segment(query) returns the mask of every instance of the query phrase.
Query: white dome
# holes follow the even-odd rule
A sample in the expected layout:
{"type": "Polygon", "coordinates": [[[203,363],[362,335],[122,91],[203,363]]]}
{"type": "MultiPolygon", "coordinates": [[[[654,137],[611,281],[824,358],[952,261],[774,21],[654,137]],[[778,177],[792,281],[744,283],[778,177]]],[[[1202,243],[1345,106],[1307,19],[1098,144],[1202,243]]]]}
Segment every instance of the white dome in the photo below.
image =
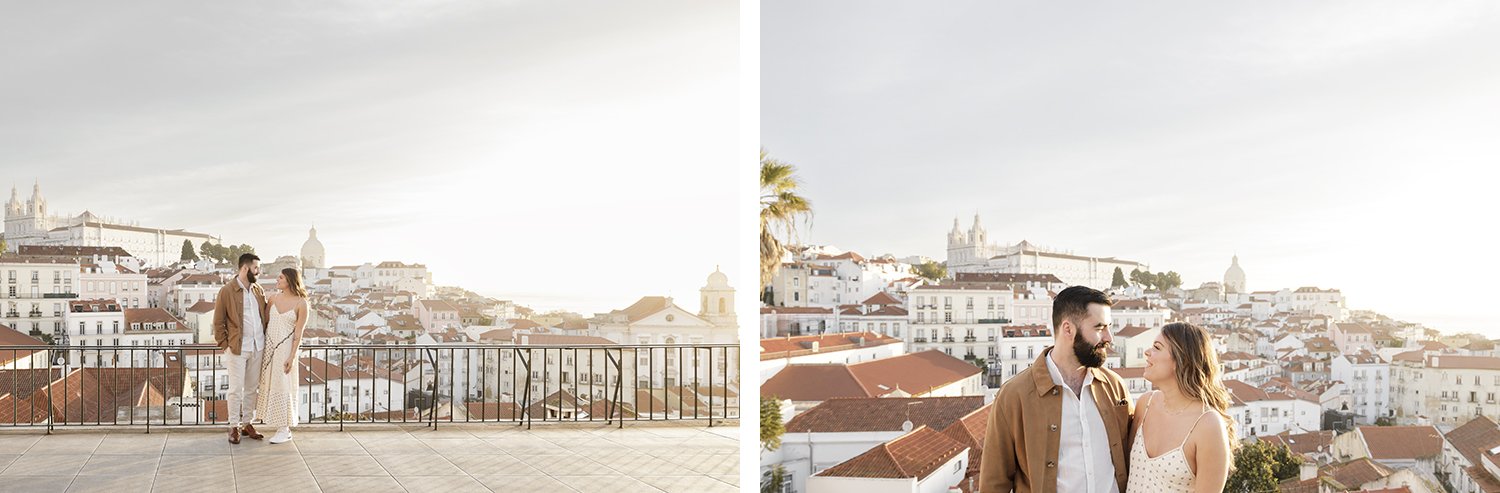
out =
{"type": "Polygon", "coordinates": [[[707,277],[707,288],[730,288],[728,281],[727,276],[719,270],[716,265],[716,270],[707,277]]]}
{"type": "Polygon", "coordinates": [[[316,228],[310,228],[309,237],[302,246],[300,255],[303,260],[307,267],[316,267],[321,268],[325,252],[323,244],[316,238],[316,228]]]}
{"type": "Polygon", "coordinates": [[[1237,255],[1232,258],[1232,265],[1226,271],[1224,275],[1224,287],[1235,292],[1241,291],[1245,289],[1245,273],[1238,263],[1237,255]]]}

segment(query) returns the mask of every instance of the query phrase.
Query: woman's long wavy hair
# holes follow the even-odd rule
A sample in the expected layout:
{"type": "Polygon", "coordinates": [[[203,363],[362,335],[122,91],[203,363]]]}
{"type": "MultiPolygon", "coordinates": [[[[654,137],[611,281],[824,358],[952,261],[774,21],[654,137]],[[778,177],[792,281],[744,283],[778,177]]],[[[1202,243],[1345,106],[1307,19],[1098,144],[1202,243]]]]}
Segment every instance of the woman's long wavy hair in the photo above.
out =
{"type": "Polygon", "coordinates": [[[1201,400],[1218,413],[1225,423],[1225,431],[1232,451],[1238,443],[1235,421],[1226,413],[1232,401],[1228,390],[1222,385],[1220,366],[1206,330],[1196,325],[1188,323],[1171,323],[1162,327],[1162,335],[1171,347],[1171,353],[1176,369],[1175,375],[1180,391],[1189,397],[1201,400]]]}
{"type": "Polygon", "coordinates": [[[285,268],[280,272],[287,278],[288,290],[290,293],[302,298],[306,298],[308,294],[303,284],[299,271],[294,268],[285,268]]]}

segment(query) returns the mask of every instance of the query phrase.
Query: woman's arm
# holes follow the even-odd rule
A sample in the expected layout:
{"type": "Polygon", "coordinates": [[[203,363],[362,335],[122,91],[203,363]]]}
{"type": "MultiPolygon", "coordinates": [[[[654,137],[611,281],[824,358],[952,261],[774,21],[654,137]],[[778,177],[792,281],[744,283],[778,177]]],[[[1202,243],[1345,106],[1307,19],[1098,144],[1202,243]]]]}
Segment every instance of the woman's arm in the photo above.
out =
{"type": "Polygon", "coordinates": [[[1201,493],[1210,492],[1217,493],[1222,492],[1227,481],[1230,459],[1229,444],[1223,419],[1217,412],[1210,412],[1200,418],[1211,422],[1202,424],[1194,430],[1196,472],[1195,491],[1201,493]]]}

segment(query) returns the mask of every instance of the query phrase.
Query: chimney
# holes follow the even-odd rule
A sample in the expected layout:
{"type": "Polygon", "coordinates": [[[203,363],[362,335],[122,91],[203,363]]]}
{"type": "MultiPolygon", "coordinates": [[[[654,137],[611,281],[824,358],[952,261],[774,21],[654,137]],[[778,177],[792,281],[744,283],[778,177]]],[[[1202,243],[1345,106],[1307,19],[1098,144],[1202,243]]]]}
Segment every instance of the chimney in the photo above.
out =
{"type": "Polygon", "coordinates": [[[814,352],[818,352],[820,348],[820,344],[819,341],[815,340],[811,342],[811,351],[814,352]]]}
{"type": "Polygon", "coordinates": [[[1318,473],[1317,464],[1310,462],[1303,462],[1300,467],[1299,480],[1303,480],[1303,481],[1316,478],[1318,473]]]}

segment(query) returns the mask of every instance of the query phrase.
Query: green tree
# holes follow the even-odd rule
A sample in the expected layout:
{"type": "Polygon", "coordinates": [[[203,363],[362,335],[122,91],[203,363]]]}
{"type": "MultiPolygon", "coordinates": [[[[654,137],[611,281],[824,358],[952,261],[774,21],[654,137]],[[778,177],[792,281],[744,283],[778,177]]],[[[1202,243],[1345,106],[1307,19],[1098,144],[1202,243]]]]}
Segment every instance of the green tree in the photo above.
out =
{"type": "MultiPolygon", "coordinates": [[[[773,451],[779,448],[785,429],[782,420],[779,401],[773,396],[762,396],[760,404],[760,440],[763,450],[773,451]]],[[[785,470],[779,463],[771,467],[762,482],[761,487],[761,493],[781,493],[785,480],[785,470]]]]}
{"type": "Polygon", "coordinates": [[[914,267],[915,272],[918,276],[931,281],[936,282],[946,277],[947,273],[946,264],[929,260],[914,267]]]}
{"type": "Polygon", "coordinates": [[[1157,290],[1159,280],[1157,275],[1148,271],[1143,271],[1140,275],[1142,285],[1149,290],[1157,290]]]}
{"type": "Polygon", "coordinates": [[[781,414],[780,401],[773,396],[762,396],[760,404],[760,441],[763,449],[767,451],[773,451],[779,448],[785,430],[781,414]]]}
{"type": "Polygon", "coordinates": [[[182,247],[181,260],[188,261],[196,261],[200,259],[193,248],[190,240],[185,239],[182,247]]]}
{"type": "Polygon", "coordinates": [[[1235,450],[1233,460],[1234,467],[1229,476],[1224,491],[1241,493],[1275,491],[1281,481],[1298,477],[1302,460],[1300,456],[1293,454],[1283,445],[1274,445],[1268,442],[1258,441],[1253,443],[1241,445],[1235,450]]]}
{"type": "Polygon", "coordinates": [[[1113,273],[1112,288],[1117,288],[1126,287],[1129,285],[1121,268],[1117,266],[1113,273]]]}
{"type": "Polygon", "coordinates": [[[1180,287],[1182,285],[1182,281],[1180,275],[1174,271],[1167,271],[1159,280],[1160,289],[1163,291],[1180,287]]]}
{"type": "Polygon", "coordinates": [[[779,268],[787,244],[795,241],[796,224],[799,219],[810,219],[812,212],[810,203],[799,194],[800,181],[795,177],[795,169],[792,165],[769,158],[766,152],[762,150],[760,158],[760,278],[762,287],[768,283],[779,268]],[[784,234],[786,238],[778,238],[777,234],[784,234]]]}
{"type": "Polygon", "coordinates": [[[1140,285],[1145,285],[1141,276],[1142,272],[1138,269],[1132,269],[1128,277],[1129,281],[1133,284],[1140,285]]]}

